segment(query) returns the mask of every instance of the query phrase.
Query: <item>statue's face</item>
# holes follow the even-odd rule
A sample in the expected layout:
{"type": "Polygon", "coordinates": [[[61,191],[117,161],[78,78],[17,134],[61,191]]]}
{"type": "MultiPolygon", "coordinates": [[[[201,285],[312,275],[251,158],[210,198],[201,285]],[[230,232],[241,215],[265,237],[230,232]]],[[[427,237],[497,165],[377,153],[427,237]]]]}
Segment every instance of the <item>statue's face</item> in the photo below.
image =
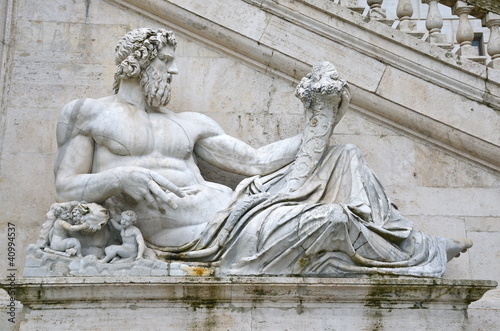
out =
{"type": "Polygon", "coordinates": [[[121,222],[120,222],[123,227],[126,228],[130,227],[133,223],[133,217],[131,216],[126,215],[122,215],[121,220],[121,222]]]}
{"type": "Polygon", "coordinates": [[[60,215],[59,213],[59,218],[65,221],[67,221],[71,219],[71,215],[69,210],[66,208],[61,207],[60,211],[59,209],[60,215]]]}
{"type": "Polygon", "coordinates": [[[147,68],[143,69],[140,75],[140,82],[148,104],[151,107],[159,107],[167,105],[170,100],[171,90],[170,84],[172,80],[172,75],[177,74],[178,72],[177,67],[174,61],[175,53],[172,46],[168,45],[159,50],[158,55],[150,64],[147,68]]]}
{"type": "Polygon", "coordinates": [[[72,216],[73,220],[77,221],[75,222],[80,222],[82,215],[80,211],[76,206],[72,211],[72,216]]]}
{"type": "Polygon", "coordinates": [[[155,66],[158,72],[167,73],[169,78],[168,83],[170,83],[173,75],[179,73],[175,61],[175,52],[173,46],[167,45],[159,50],[156,58],[152,61],[150,65],[155,66]]]}

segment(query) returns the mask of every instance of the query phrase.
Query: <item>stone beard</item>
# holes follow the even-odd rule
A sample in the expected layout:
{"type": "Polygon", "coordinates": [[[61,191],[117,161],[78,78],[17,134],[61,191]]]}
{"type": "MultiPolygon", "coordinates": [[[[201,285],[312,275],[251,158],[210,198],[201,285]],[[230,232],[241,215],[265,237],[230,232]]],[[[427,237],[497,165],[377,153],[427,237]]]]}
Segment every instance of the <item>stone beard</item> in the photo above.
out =
{"type": "Polygon", "coordinates": [[[168,104],[171,98],[171,84],[172,77],[170,73],[157,70],[154,66],[150,65],[141,71],[139,79],[140,79],[140,84],[146,97],[147,104],[151,107],[159,107],[164,106],[168,104]]]}

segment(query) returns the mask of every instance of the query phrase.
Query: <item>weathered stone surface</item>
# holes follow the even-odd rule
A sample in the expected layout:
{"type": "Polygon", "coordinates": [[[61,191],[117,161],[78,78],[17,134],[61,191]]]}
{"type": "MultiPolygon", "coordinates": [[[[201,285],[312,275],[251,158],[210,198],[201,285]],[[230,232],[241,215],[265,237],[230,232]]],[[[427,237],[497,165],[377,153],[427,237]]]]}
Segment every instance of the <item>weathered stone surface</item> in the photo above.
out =
{"type": "Polygon", "coordinates": [[[356,279],[246,278],[218,279],[201,277],[187,277],[159,280],[155,278],[144,278],[139,281],[135,278],[122,277],[110,282],[108,278],[66,278],[23,280],[19,282],[18,298],[27,309],[24,315],[26,321],[21,324],[21,330],[30,330],[36,325],[37,330],[65,330],[78,326],[79,330],[125,327],[130,330],[159,328],[166,329],[216,329],[267,330],[285,327],[289,330],[303,330],[306,325],[309,330],[325,330],[325,328],[395,330],[414,325],[423,330],[430,329],[462,330],[467,323],[467,306],[481,297],[485,291],[495,287],[496,283],[489,281],[459,281],[428,279],[388,278],[356,279]]]}
{"type": "Polygon", "coordinates": [[[455,155],[451,155],[441,150],[424,145],[416,144],[415,171],[416,182],[419,186],[430,187],[450,187],[472,188],[476,187],[495,188],[500,187],[500,178],[495,171],[486,171],[477,165],[462,159],[455,155]]]}

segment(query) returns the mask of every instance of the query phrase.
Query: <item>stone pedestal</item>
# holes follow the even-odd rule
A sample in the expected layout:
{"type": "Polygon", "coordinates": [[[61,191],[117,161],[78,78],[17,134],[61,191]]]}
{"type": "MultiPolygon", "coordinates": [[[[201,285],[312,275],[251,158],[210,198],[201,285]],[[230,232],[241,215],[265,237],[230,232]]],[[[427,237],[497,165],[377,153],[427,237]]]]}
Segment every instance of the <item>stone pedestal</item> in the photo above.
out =
{"type": "Polygon", "coordinates": [[[19,312],[20,330],[166,330],[382,330],[463,330],[467,320],[467,310],[469,303],[480,299],[485,292],[496,287],[496,281],[485,281],[374,277],[362,279],[348,278],[240,277],[228,278],[200,277],[108,277],[23,278],[16,286],[16,299],[24,304],[23,311],[19,312]]]}

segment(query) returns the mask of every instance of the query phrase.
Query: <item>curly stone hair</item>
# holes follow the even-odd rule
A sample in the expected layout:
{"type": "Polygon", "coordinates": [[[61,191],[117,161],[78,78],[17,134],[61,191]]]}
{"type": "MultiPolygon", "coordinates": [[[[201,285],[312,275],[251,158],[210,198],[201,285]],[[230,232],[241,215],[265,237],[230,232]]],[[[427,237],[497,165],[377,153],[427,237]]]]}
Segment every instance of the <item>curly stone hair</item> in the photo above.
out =
{"type": "Polygon", "coordinates": [[[127,78],[136,77],[141,73],[142,69],[146,68],[157,55],[160,49],[168,45],[172,46],[175,50],[177,43],[173,32],[162,29],[139,28],[128,32],[118,43],[115,49],[115,61],[116,67],[114,79],[113,90],[116,95],[118,91],[121,79],[127,78]]]}
{"type": "Polygon", "coordinates": [[[136,213],[134,211],[130,210],[125,210],[127,211],[123,211],[121,215],[123,216],[127,216],[131,217],[131,220],[132,224],[136,224],[138,217],[136,213]]]}

